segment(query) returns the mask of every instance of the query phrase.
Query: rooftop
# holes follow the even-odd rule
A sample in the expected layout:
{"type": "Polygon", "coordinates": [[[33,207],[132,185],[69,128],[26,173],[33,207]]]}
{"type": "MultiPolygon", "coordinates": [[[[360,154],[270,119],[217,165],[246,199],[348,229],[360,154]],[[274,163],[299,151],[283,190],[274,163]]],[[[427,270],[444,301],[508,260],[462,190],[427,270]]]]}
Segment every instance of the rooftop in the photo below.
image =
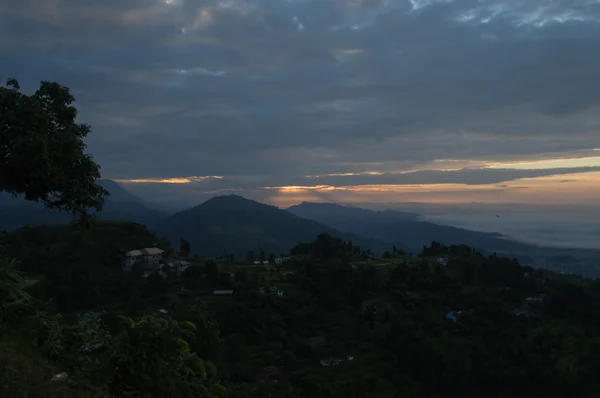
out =
{"type": "Polygon", "coordinates": [[[135,250],[132,250],[125,253],[125,256],[131,257],[140,256],[152,255],[156,255],[164,253],[164,251],[159,248],[153,247],[155,248],[147,248],[135,250]]]}

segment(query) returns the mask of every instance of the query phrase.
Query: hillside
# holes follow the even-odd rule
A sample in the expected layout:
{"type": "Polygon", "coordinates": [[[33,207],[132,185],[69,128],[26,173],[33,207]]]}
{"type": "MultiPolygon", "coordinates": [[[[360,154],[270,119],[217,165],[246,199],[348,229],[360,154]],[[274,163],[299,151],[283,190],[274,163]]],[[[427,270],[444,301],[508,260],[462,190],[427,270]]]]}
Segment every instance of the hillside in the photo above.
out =
{"type": "MultiPolygon", "coordinates": [[[[109,191],[110,195],[105,201],[104,209],[96,216],[100,220],[128,221],[143,224],[153,228],[159,219],[165,218],[167,214],[152,208],[144,201],[127,191],[111,180],[100,180],[99,184],[109,191]]],[[[9,194],[2,192],[0,196],[0,230],[12,231],[25,225],[55,225],[68,223],[72,218],[69,214],[48,209],[42,204],[28,201],[21,197],[14,198],[9,194]]]]}
{"type": "Polygon", "coordinates": [[[400,241],[411,247],[413,251],[418,250],[424,245],[429,243],[433,240],[440,241],[450,245],[466,244],[485,251],[520,251],[532,246],[509,240],[497,233],[484,233],[448,226],[439,225],[429,222],[419,221],[417,214],[393,211],[375,211],[325,203],[309,203],[305,202],[299,205],[291,206],[288,211],[297,216],[312,220],[316,220],[328,226],[345,232],[358,233],[371,238],[384,241],[400,241]]]}
{"type": "Polygon", "coordinates": [[[98,221],[89,229],[76,224],[62,225],[26,227],[18,229],[10,233],[0,235],[0,244],[3,248],[3,257],[18,259],[20,268],[33,278],[44,278],[37,286],[43,297],[50,288],[54,293],[53,298],[59,306],[73,310],[79,310],[97,306],[119,296],[128,301],[132,299],[119,283],[115,283],[114,279],[124,277],[121,268],[121,257],[124,252],[132,249],[157,246],[170,253],[169,243],[142,225],[128,222],[98,221]]]}
{"type": "MultiPolygon", "coordinates": [[[[379,253],[390,248],[392,244],[350,233],[343,233],[314,221],[307,220],[280,209],[234,195],[213,198],[196,207],[179,212],[165,219],[157,225],[156,230],[159,234],[168,237],[177,248],[181,237],[187,239],[191,245],[192,252],[210,256],[218,256],[226,254],[233,254],[239,258],[243,258],[249,250],[257,251],[261,249],[278,254],[288,251],[300,242],[307,241],[322,233],[328,233],[359,244],[364,249],[369,249],[379,253]]],[[[398,242],[397,247],[403,247],[398,242]]]]}
{"type": "MultiPolygon", "coordinates": [[[[40,281],[23,289],[15,269],[0,255],[0,295],[5,306],[0,314],[0,361],[6,371],[0,373],[0,397],[172,397],[247,398],[272,397],[351,398],[436,397],[461,398],[597,397],[600,383],[596,375],[600,327],[600,285],[597,281],[522,267],[514,259],[479,255],[469,249],[441,265],[435,260],[446,248],[431,246],[428,257],[362,260],[335,237],[318,237],[311,241],[313,256],[295,252],[282,269],[221,261],[192,261],[192,266],[180,275],[168,273],[164,279],[156,275],[146,279],[120,271],[115,261],[123,247],[151,245],[156,237],[142,226],[129,223],[97,222],[88,230],[75,225],[27,228],[2,236],[8,258],[19,257],[21,268],[40,281]],[[69,378],[60,382],[48,382],[63,371],[69,378]],[[28,293],[28,301],[14,299],[28,293]]],[[[255,206],[240,198],[221,198],[207,204],[207,211],[219,211],[219,201],[243,201],[226,207],[255,206]]]]}

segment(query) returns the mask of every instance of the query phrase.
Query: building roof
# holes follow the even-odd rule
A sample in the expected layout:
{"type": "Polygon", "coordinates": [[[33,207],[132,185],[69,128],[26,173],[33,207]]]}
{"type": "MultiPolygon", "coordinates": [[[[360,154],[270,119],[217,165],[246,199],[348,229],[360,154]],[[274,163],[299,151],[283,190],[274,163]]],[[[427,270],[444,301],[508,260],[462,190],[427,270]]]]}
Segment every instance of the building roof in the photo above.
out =
{"type": "Polygon", "coordinates": [[[147,248],[136,250],[132,250],[125,253],[125,256],[130,256],[132,257],[146,255],[156,255],[164,253],[164,251],[159,248],[153,247],[155,248],[147,248]]]}
{"type": "Polygon", "coordinates": [[[310,337],[308,340],[311,345],[320,345],[325,344],[326,341],[324,336],[312,336],[314,337],[310,337]]]}
{"type": "Polygon", "coordinates": [[[264,373],[275,373],[282,372],[282,371],[281,367],[270,365],[271,366],[264,367],[263,370],[264,373]]]}

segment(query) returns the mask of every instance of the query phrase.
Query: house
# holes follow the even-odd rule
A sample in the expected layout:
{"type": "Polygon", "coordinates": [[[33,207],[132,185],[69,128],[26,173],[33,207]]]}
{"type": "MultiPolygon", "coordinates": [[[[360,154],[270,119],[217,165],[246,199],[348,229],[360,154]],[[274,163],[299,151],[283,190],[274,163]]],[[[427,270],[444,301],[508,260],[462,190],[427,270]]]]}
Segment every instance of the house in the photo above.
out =
{"type": "Polygon", "coordinates": [[[129,251],[124,254],[122,261],[122,265],[124,269],[130,269],[134,264],[143,266],[146,269],[159,269],[162,258],[164,251],[156,247],[151,248],[147,248],[129,251]]]}
{"type": "Polygon", "coordinates": [[[339,358],[321,359],[319,363],[323,366],[334,366],[339,365],[344,362],[347,361],[351,361],[355,358],[353,356],[349,356],[345,358],[339,358]]]}
{"type": "Polygon", "coordinates": [[[524,316],[528,317],[532,315],[534,311],[532,307],[527,303],[529,302],[524,302],[521,306],[520,308],[517,308],[512,311],[513,314],[517,316],[524,316]]]}
{"type": "Polygon", "coordinates": [[[529,297],[525,299],[527,303],[532,304],[543,304],[546,300],[547,302],[548,297],[546,294],[542,294],[542,295],[531,297],[529,297]]]}
{"type": "Polygon", "coordinates": [[[261,262],[257,260],[258,261],[254,261],[253,264],[256,265],[260,265],[261,263],[261,262]]]}
{"type": "Polygon", "coordinates": [[[324,336],[314,336],[307,339],[311,347],[315,347],[322,346],[326,344],[326,340],[324,336]]]}
{"type": "Polygon", "coordinates": [[[290,260],[290,258],[288,257],[279,257],[275,258],[275,265],[278,266],[282,266],[290,260]]]}
{"type": "Polygon", "coordinates": [[[263,261],[262,260],[262,265],[269,265],[270,264],[269,261],[265,261],[267,260],[263,261]]]}
{"type": "Polygon", "coordinates": [[[275,287],[263,287],[259,288],[259,294],[263,296],[277,296],[282,297],[285,295],[283,290],[279,288],[275,287]]]}
{"type": "Polygon", "coordinates": [[[453,311],[446,314],[446,319],[449,320],[453,321],[455,324],[458,320],[458,317],[461,313],[463,311],[457,311],[459,312],[453,311]]]}
{"type": "Polygon", "coordinates": [[[262,371],[258,374],[258,378],[263,382],[272,382],[276,383],[282,379],[283,375],[283,371],[282,367],[274,366],[269,366],[262,369],[262,371]]]}
{"type": "Polygon", "coordinates": [[[443,266],[447,266],[448,264],[448,258],[444,257],[440,257],[436,259],[436,261],[437,263],[443,266]]]}
{"type": "Polygon", "coordinates": [[[214,290],[213,295],[232,295],[234,294],[234,290],[214,290]]]}

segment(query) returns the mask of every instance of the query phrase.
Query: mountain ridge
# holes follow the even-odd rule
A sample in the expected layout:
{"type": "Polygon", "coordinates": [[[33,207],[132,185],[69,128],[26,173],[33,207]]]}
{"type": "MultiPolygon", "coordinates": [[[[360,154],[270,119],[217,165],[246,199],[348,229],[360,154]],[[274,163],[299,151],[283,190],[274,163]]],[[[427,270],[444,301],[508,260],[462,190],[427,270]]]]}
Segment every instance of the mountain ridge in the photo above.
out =
{"type": "Polygon", "coordinates": [[[355,232],[359,230],[366,236],[386,241],[393,240],[401,241],[415,250],[434,240],[449,244],[466,244],[484,251],[521,250],[527,247],[537,246],[515,241],[504,235],[497,233],[479,232],[451,226],[442,225],[420,220],[417,213],[400,212],[395,210],[371,210],[328,203],[318,203],[304,202],[298,205],[290,206],[287,210],[301,217],[314,220],[318,219],[325,225],[347,232],[355,232]]]}
{"type": "Polygon", "coordinates": [[[345,233],[311,220],[304,219],[278,207],[262,203],[236,195],[226,195],[212,198],[194,207],[171,215],[157,225],[157,231],[176,244],[182,238],[189,241],[193,252],[216,256],[228,254],[233,254],[238,257],[244,255],[250,250],[257,252],[262,249],[266,252],[282,253],[288,251],[298,243],[312,240],[321,233],[328,233],[358,244],[365,249],[381,251],[388,249],[394,244],[401,247],[401,243],[383,242],[352,233],[345,233]]]}
{"type": "MultiPolygon", "coordinates": [[[[103,179],[97,182],[111,194],[106,198],[102,211],[96,214],[99,220],[106,220],[129,221],[144,224],[151,228],[155,225],[157,221],[167,216],[169,214],[154,208],[142,199],[123,188],[116,181],[103,179]]],[[[22,195],[13,196],[5,192],[0,192],[0,230],[12,231],[25,225],[60,224],[67,224],[72,220],[72,216],[68,213],[46,208],[44,204],[40,202],[27,201],[22,195]]]]}

